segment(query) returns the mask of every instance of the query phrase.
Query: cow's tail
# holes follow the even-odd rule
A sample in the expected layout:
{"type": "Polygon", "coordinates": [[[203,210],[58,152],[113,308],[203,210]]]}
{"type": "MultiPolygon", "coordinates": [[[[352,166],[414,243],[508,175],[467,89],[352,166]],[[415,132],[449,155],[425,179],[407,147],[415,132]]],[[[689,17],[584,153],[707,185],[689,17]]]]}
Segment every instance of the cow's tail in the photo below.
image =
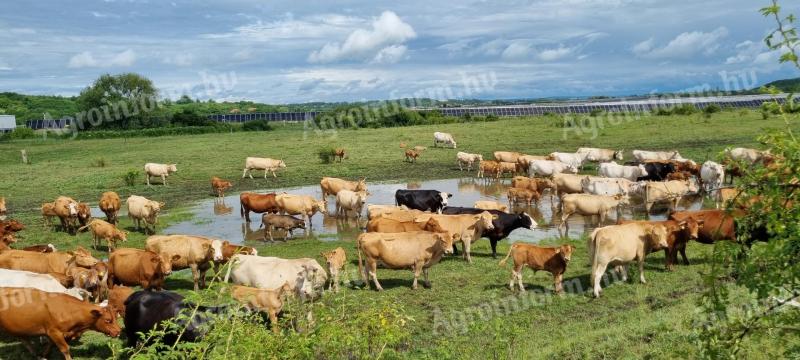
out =
{"type": "Polygon", "coordinates": [[[514,248],[514,245],[512,244],[507,255],[504,259],[500,260],[498,264],[499,266],[504,267],[514,248]]]}
{"type": "Polygon", "coordinates": [[[240,218],[244,218],[245,212],[244,204],[240,201],[240,218]]]}
{"type": "Polygon", "coordinates": [[[365,286],[369,287],[369,281],[364,270],[364,264],[362,256],[362,252],[363,250],[362,248],[360,239],[357,239],[357,243],[358,263],[358,270],[364,282],[365,286]]]}
{"type": "Polygon", "coordinates": [[[90,221],[88,224],[77,229],[77,232],[82,232],[86,230],[86,229],[90,227],[93,222],[94,221],[90,221]]]}
{"type": "Polygon", "coordinates": [[[596,241],[595,239],[597,234],[600,229],[601,228],[595,228],[597,229],[593,230],[588,239],[588,244],[589,258],[588,256],[589,262],[589,266],[593,266],[591,265],[594,264],[596,251],[596,241]]]}

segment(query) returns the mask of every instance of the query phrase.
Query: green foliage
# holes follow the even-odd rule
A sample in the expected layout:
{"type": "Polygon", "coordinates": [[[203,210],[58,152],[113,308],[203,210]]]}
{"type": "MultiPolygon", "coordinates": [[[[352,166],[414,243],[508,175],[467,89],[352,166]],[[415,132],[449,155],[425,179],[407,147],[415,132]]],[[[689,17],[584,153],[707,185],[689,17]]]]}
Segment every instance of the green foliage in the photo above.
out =
{"type": "Polygon", "coordinates": [[[198,114],[194,109],[184,108],[183,110],[173,115],[172,119],[172,123],[179,126],[212,126],[215,122],[202,115],[198,114]]]}
{"type": "Polygon", "coordinates": [[[66,116],[74,116],[77,111],[77,106],[74,97],[47,96],[41,95],[25,95],[8,92],[4,92],[0,94],[0,114],[8,114],[16,116],[17,124],[23,124],[29,120],[42,119],[44,114],[49,114],[50,117],[56,119],[66,116]]]}
{"type": "Polygon", "coordinates": [[[250,121],[243,123],[242,128],[245,131],[269,131],[274,130],[267,120],[253,120],[255,121],[250,121]]]}
{"type": "Polygon", "coordinates": [[[108,165],[108,161],[104,158],[100,157],[102,158],[98,158],[92,161],[91,166],[94,167],[103,168],[107,166],[108,165]]]}
{"type": "Polygon", "coordinates": [[[716,104],[710,104],[705,107],[704,106],[703,112],[704,114],[709,115],[720,112],[722,110],[720,106],[716,104]]]}
{"type": "Polygon", "coordinates": [[[76,134],[64,134],[65,137],[80,139],[108,139],[115,138],[146,137],[174,136],[183,135],[197,135],[201,134],[233,132],[242,130],[242,126],[216,123],[211,126],[168,127],[150,128],[135,130],[96,130],[79,132],[76,134]]]}
{"type": "Polygon", "coordinates": [[[166,119],[157,117],[160,113],[158,109],[160,105],[157,100],[158,92],[151,80],[134,73],[125,73],[117,75],[106,74],[101,76],[90,86],[84,89],[77,98],[78,112],[76,119],[79,129],[99,128],[104,129],[137,129],[161,126],[169,123],[166,119]]]}
{"type": "Polygon", "coordinates": [[[28,139],[38,137],[34,130],[26,127],[17,127],[12,131],[4,135],[0,138],[5,139],[28,139]]]}
{"type": "Polygon", "coordinates": [[[323,164],[328,164],[332,163],[335,157],[335,148],[333,147],[323,147],[319,149],[318,148],[317,154],[320,160],[323,164]]]}
{"type": "Polygon", "coordinates": [[[130,169],[124,174],[122,176],[123,183],[127,185],[128,186],[135,186],[137,182],[137,178],[139,177],[139,171],[135,169],[130,169]]]}
{"type": "Polygon", "coordinates": [[[695,113],[698,111],[696,107],[690,104],[682,104],[671,109],[671,113],[675,115],[690,115],[695,113]]]}

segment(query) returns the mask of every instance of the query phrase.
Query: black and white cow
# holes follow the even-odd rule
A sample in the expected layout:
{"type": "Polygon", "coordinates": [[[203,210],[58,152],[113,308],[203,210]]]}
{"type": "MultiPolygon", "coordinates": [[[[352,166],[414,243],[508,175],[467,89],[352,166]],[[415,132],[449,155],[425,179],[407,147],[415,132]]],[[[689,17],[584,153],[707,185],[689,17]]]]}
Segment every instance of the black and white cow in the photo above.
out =
{"type": "Polygon", "coordinates": [[[396,206],[404,205],[409,208],[424,211],[428,211],[441,213],[442,209],[448,205],[448,198],[452,197],[452,194],[435,190],[397,190],[395,194],[396,206]]]}
{"type": "MultiPolygon", "coordinates": [[[[532,230],[536,228],[537,224],[535,220],[527,213],[513,214],[506,213],[498,210],[484,210],[475,208],[461,207],[445,207],[441,213],[450,215],[467,214],[479,214],[485,211],[489,211],[495,217],[492,221],[494,229],[489,230],[485,230],[481,237],[488,237],[491,243],[492,256],[496,258],[496,247],[498,242],[506,237],[513,231],[519,228],[526,228],[532,230]]],[[[454,243],[454,253],[458,254],[454,243]]]]}

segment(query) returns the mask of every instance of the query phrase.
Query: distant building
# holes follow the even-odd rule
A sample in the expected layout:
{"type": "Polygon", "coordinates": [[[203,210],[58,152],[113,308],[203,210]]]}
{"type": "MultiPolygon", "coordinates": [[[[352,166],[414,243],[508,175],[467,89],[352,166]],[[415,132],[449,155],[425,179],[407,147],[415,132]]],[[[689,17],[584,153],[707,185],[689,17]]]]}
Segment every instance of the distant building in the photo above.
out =
{"type": "Polygon", "coordinates": [[[58,130],[67,128],[71,123],[71,119],[60,119],[56,120],[33,120],[25,122],[28,127],[35,130],[48,129],[58,130]]]}
{"type": "Polygon", "coordinates": [[[0,133],[3,133],[13,131],[16,127],[16,120],[15,115],[0,115],[0,133]]]}

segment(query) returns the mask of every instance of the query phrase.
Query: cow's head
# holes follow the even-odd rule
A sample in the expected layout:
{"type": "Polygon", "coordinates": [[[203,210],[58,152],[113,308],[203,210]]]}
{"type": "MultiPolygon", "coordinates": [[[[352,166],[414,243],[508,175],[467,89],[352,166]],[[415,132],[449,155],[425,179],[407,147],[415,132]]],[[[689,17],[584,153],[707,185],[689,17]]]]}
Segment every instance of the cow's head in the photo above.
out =
{"type": "Polygon", "coordinates": [[[91,210],[88,204],[82,202],[77,204],[77,215],[78,217],[81,221],[83,223],[91,217],[91,210]]]}
{"type": "Polygon", "coordinates": [[[477,160],[478,161],[482,161],[484,160],[482,154],[476,154],[475,157],[477,160]]]}
{"type": "Polygon", "coordinates": [[[25,229],[25,226],[20,222],[16,220],[10,220],[8,221],[4,221],[1,226],[4,231],[9,232],[17,232],[21,231],[25,229]]]}
{"type": "Polygon", "coordinates": [[[579,171],[578,167],[572,164],[567,164],[566,167],[567,172],[574,173],[572,174],[577,174],[579,171]]]}
{"type": "Polygon", "coordinates": [[[650,227],[646,232],[648,236],[649,246],[650,250],[658,250],[663,249],[668,247],[668,232],[665,226],[660,224],[657,224],[650,227]]]}
{"type": "Polygon", "coordinates": [[[479,225],[482,229],[491,230],[495,229],[494,228],[494,224],[493,226],[492,220],[497,219],[497,215],[494,215],[487,211],[485,211],[480,214],[479,215],[478,222],[475,224],[479,225]]]}
{"type": "Polygon", "coordinates": [[[325,215],[327,215],[327,209],[325,200],[314,200],[313,209],[325,215]]]}
{"type": "Polygon", "coordinates": [[[168,164],[167,167],[168,172],[173,173],[177,172],[177,164],[168,164]]]}
{"type": "Polygon", "coordinates": [[[108,265],[104,262],[103,261],[99,261],[93,268],[97,273],[100,280],[101,284],[106,284],[108,279],[108,265]]]}
{"type": "Polygon", "coordinates": [[[453,196],[452,194],[445,192],[439,192],[437,195],[436,200],[440,202],[441,207],[446,207],[448,204],[448,199],[453,196]]]}
{"type": "Polygon", "coordinates": [[[639,173],[639,177],[643,177],[648,175],[648,173],[644,164],[640,164],[638,165],[639,173]]]}
{"type": "Polygon", "coordinates": [[[121,332],[121,329],[116,318],[116,312],[106,304],[103,306],[97,306],[89,312],[94,319],[94,324],[93,329],[106,335],[115,338],[119,336],[121,332]]]}
{"type": "Polygon", "coordinates": [[[575,249],[575,247],[571,245],[562,245],[555,249],[557,255],[562,256],[562,258],[565,262],[569,262],[571,259],[571,255],[575,249]]]}
{"type": "Polygon", "coordinates": [[[619,201],[618,202],[618,206],[626,206],[630,205],[630,199],[628,195],[624,194],[618,194],[613,196],[615,200],[619,201]]]}
{"type": "Polygon", "coordinates": [[[536,221],[529,215],[527,213],[523,212],[517,216],[519,220],[523,225],[525,227],[531,230],[534,230],[538,225],[536,221]]]}
{"type": "Polygon", "coordinates": [[[692,217],[688,217],[684,220],[679,222],[678,225],[681,230],[685,231],[689,238],[694,240],[698,239],[699,231],[702,227],[704,223],[704,220],[698,220],[692,217]]]}
{"type": "Polygon", "coordinates": [[[622,161],[624,160],[623,157],[624,151],[625,150],[621,149],[614,152],[613,157],[614,159],[622,161]]]}
{"type": "Polygon", "coordinates": [[[693,194],[699,192],[700,188],[699,182],[697,178],[693,176],[688,180],[687,181],[687,188],[688,192],[693,194]]]}
{"type": "Polygon", "coordinates": [[[555,185],[554,181],[550,178],[536,178],[537,184],[537,189],[543,189],[547,188],[550,189],[554,189],[555,185]]]}
{"type": "Polygon", "coordinates": [[[355,187],[355,192],[360,192],[364,191],[365,192],[367,191],[366,182],[366,178],[362,178],[358,180],[355,187]]]}
{"type": "Polygon", "coordinates": [[[224,261],[223,248],[229,245],[229,241],[213,240],[207,245],[210,247],[209,252],[212,256],[212,261],[224,261]]]}
{"type": "Polygon", "coordinates": [[[74,261],[76,265],[81,267],[90,268],[96,265],[100,261],[93,257],[89,251],[82,247],[79,247],[73,251],[67,253],[74,257],[74,261]]]}
{"type": "Polygon", "coordinates": [[[153,253],[152,252],[151,261],[158,270],[165,276],[170,275],[172,271],[172,263],[180,260],[181,256],[179,255],[175,255],[171,257],[163,254],[161,255],[153,253]]]}
{"type": "MultiPolygon", "coordinates": [[[[445,254],[449,254],[453,253],[453,248],[452,250],[454,240],[458,237],[458,234],[452,234],[440,232],[431,234],[439,242],[442,247],[445,254]]],[[[470,241],[473,239],[469,238],[467,239],[463,239],[463,241],[470,241]]]]}
{"type": "Polygon", "coordinates": [[[129,233],[128,231],[118,230],[120,229],[115,229],[115,234],[116,238],[123,242],[126,242],[127,240],[127,236],[129,233]]]}
{"type": "Polygon", "coordinates": [[[282,159],[278,161],[278,167],[282,168],[286,168],[286,164],[285,163],[282,159]]]}
{"type": "Polygon", "coordinates": [[[68,202],[67,204],[67,208],[70,216],[77,216],[78,214],[78,210],[77,203],[73,202],[68,202]]]}

